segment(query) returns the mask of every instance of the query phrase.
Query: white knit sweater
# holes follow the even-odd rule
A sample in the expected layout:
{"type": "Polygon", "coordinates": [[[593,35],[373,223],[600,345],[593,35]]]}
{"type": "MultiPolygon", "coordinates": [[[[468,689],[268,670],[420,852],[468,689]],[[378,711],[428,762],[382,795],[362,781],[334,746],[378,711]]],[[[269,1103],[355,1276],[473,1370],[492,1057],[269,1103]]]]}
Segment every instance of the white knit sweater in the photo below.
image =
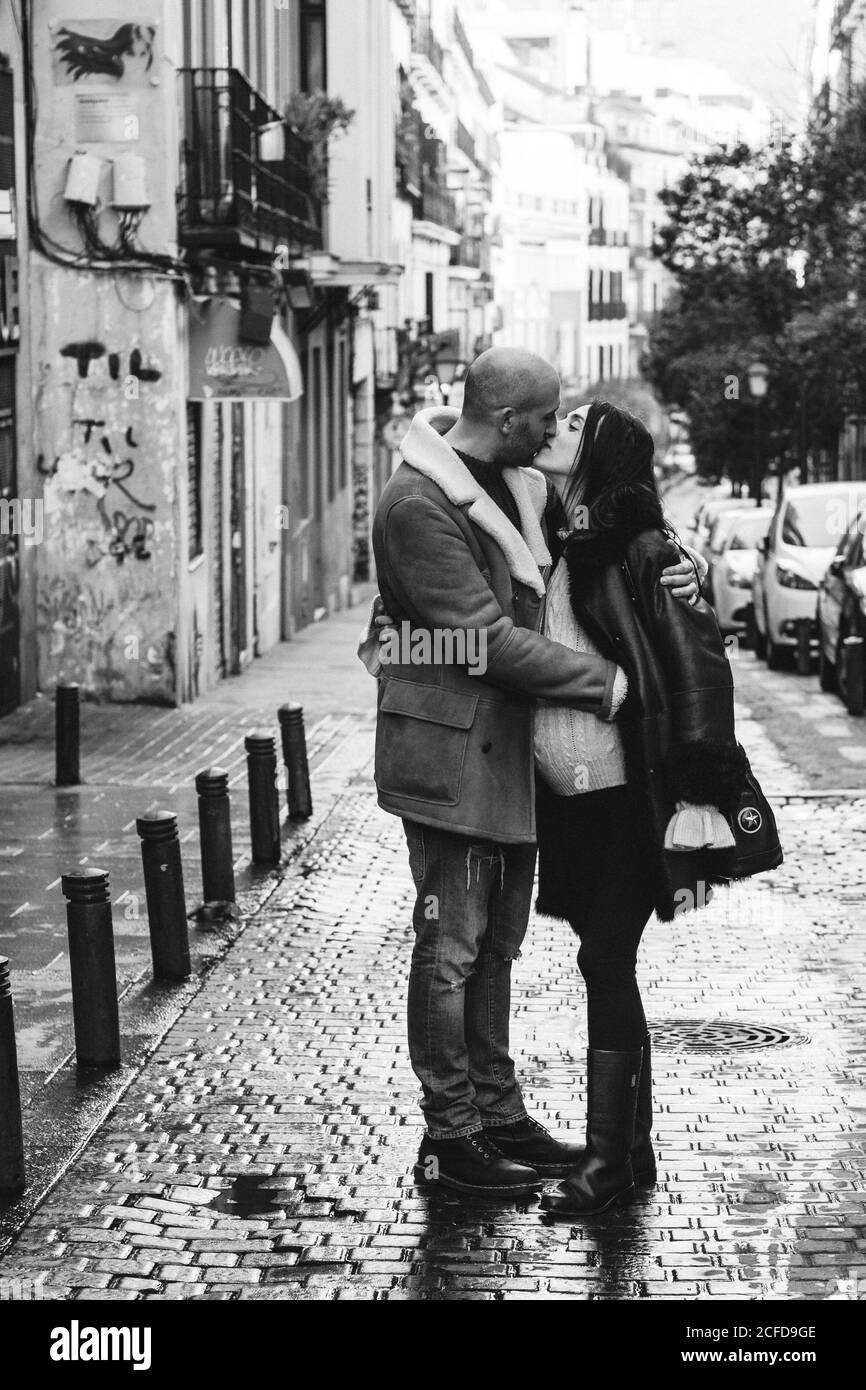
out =
{"type": "MultiPolygon", "coordinates": [[[[537,767],[553,791],[560,795],[568,796],[626,784],[626,767],[621,735],[615,723],[605,722],[593,714],[561,705],[539,702],[535,717],[535,756],[537,767]]],[[[589,636],[576,620],[570,601],[568,571],[562,558],[549,581],[544,626],[544,635],[576,652],[601,655],[589,636]]]]}

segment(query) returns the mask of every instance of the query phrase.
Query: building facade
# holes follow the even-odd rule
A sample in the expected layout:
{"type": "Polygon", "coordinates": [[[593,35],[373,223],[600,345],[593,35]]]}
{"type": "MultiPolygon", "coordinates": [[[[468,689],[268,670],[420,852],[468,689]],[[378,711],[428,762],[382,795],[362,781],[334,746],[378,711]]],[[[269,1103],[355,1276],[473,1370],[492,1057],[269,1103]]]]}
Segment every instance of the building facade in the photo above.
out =
{"type": "Polygon", "coordinates": [[[21,31],[8,5],[0,9],[0,714],[6,713],[35,692],[37,680],[35,653],[36,615],[36,557],[44,526],[39,489],[28,441],[32,438],[33,416],[29,353],[29,278],[23,270],[28,261],[25,66],[21,31]]]}
{"type": "Polygon", "coordinates": [[[375,501],[394,463],[394,436],[383,428],[438,392],[491,338],[490,200],[496,160],[495,99],[480,73],[458,5],[445,0],[156,0],[143,19],[106,0],[24,0],[0,13],[0,507],[3,577],[0,601],[0,711],[60,682],[76,681],[95,699],[187,701],[351,598],[353,581],[370,573],[369,528],[375,501]]]}
{"type": "Polygon", "coordinates": [[[501,244],[495,253],[495,281],[500,315],[497,342],[528,347],[551,359],[569,391],[629,374],[628,293],[629,186],[609,159],[605,131],[596,118],[589,90],[589,34],[584,12],[575,6],[505,7],[479,2],[471,7],[471,25],[501,107],[501,167],[497,193],[497,213],[501,244]]]}

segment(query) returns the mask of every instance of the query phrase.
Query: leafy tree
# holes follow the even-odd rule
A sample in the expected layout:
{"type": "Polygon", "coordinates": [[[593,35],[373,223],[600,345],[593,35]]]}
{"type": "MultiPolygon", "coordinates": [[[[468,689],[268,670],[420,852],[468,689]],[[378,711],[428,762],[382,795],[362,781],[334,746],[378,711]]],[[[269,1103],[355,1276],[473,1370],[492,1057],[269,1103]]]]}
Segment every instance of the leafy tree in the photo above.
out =
{"type": "Polygon", "coordinates": [[[649,343],[646,374],[664,399],[679,404],[691,416],[693,445],[701,472],[711,476],[724,471],[735,480],[748,477],[754,456],[756,419],[745,379],[749,362],[760,357],[770,369],[770,389],[762,409],[767,457],[786,469],[801,460],[806,449],[821,449],[833,458],[845,414],[866,409],[866,363],[862,350],[866,328],[866,165],[861,157],[866,140],[866,89],[861,89],[835,118],[819,114],[799,141],[787,140],[757,152],[742,144],[696,158],[679,184],[662,194],[669,218],[657,235],[655,252],[676,278],[677,292],[662,311],[649,343]]]}

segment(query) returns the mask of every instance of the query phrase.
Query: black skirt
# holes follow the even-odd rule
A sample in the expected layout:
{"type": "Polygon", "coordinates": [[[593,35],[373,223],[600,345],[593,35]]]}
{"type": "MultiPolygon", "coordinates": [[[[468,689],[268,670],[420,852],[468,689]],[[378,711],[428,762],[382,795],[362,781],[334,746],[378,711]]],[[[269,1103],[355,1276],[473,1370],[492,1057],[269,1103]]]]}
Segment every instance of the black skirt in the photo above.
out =
{"type": "Polygon", "coordinates": [[[541,776],[536,775],[536,804],[539,887],[536,909],[543,914],[565,920],[577,927],[582,919],[599,916],[620,893],[631,903],[646,901],[648,918],[653,908],[653,884],[638,823],[634,798],[627,784],[566,797],[553,792],[541,776]]]}

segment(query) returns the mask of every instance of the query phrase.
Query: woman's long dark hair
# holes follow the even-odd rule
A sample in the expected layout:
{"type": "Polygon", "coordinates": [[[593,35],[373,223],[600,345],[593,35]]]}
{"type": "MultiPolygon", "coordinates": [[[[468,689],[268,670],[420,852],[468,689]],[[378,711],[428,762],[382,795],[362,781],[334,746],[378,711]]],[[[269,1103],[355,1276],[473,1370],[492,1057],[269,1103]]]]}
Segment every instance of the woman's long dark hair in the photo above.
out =
{"type": "Polygon", "coordinates": [[[577,533],[584,531],[592,537],[625,529],[631,532],[652,529],[668,532],[653,467],[654,447],[652,436],[641,421],[624,409],[605,401],[595,399],[589,408],[576,458],[564,490],[563,502],[571,524],[577,533]],[[578,505],[586,510],[580,512],[581,522],[575,523],[574,516],[578,505]]]}

